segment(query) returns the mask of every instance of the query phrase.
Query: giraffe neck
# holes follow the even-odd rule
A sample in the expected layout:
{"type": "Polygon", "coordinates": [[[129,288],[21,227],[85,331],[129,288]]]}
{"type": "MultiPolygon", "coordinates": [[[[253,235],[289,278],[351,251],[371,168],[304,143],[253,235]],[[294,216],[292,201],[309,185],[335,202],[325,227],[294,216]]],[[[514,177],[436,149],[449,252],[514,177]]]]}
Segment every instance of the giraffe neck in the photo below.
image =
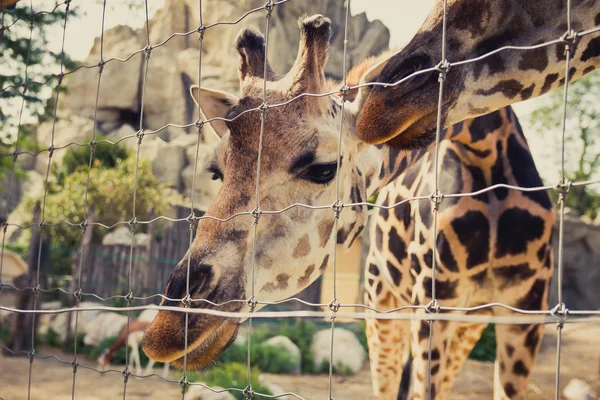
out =
{"type": "MultiPolygon", "coordinates": [[[[472,1],[456,0],[449,2],[447,22],[447,58],[451,63],[476,58],[505,46],[531,46],[554,41],[564,36],[568,30],[566,0],[545,0],[525,1],[519,0],[481,1],[481,6],[474,5],[472,1]]],[[[466,108],[471,116],[481,115],[503,106],[541,95],[564,84],[566,72],[565,41],[551,45],[529,50],[505,50],[469,64],[456,67],[458,73],[462,74],[464,81],[460,87],[473,89],[470,91],[457,87],[453,94],[458,97],[456,104],[448,110],[448,122],[461,120],[453,114],[463,114],[466,108]]],[[[576,79],[600,67],[600,33],[577,37],[571,51],[569,80],[576,79]]],[[[578,33],[600,25],[600,0],[573,0],[571,10],[571,28],[578,33]]],[[[431,40],[441,43],[442,35],[442,20],[441,7],[437,7],[433,12],[435,23],[425,25],[421,33],[431,35],[431,40]]]]}

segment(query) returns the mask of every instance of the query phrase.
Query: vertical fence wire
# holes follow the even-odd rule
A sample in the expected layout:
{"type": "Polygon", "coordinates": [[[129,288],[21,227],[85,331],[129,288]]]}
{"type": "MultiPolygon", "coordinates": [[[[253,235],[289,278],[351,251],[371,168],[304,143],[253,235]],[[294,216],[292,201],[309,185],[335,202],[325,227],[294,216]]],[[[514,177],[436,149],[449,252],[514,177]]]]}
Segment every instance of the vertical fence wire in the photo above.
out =
{"type": "Polygon", "coordinates": [[[350,8],[350,0],[345,0],[343,3],[345,19],[342,64],[342,73],[343,85],[341,91],[341,105],[338,140],[337,147],[336,174],[335,180],[336,188],[336,200],[333,206],[334,216],[334,221],[332,234],[333,252],[333,299],[329,305],[330,310],[334,313],[331,318],[331,327],[328,382],[329,400],[333,399],[332,393],[333,389],[334,346],[335,338],[335,324],[336,314],[339,309],[340,305],[337,294],[337,238],[338,226],[340,215],[343,209],[343,203],[341,202],[340,185],[340,180],[341,152],[344,127],[344,120],[346,97],[348,93],[347,76],[347,64],[348,24],[350,8]]]}
{"type": "Polygon", "coordinates": [[[565,50],[565,77],[563,101],[562,129],[561,144],[561,178],[558,186],[559,192],[559,238],[557,263],[558,271],[557,287],[558,295],[558,305],[554,308],[559,318],[557,325],[556,360],[555,399],[559,400],[560,396],[560,379],[561,357],[563,318],[565,318],[568,311],[564,302],[563,293],[564,251],[564,227],[565,207],[566,197],[571,184],[566,180],[565,169],[565,153],[568,95],[570,75],[570,66],[573,48],[574,43],[576,39],[576,35],[572,28],[572,7],[571,0],[566,0],[567,6],[567,31],[564,36],[565,50]]]}
{"type": "MultiPolygon", "coordinates": [[[[24,79],[23,97],[19,114],[15,152],[9,180],[6,206],[7,219],[10,208],[10,189],[15,172],[19,146],[19,142],[22,124],[22,119],[28,86],[28,73],[31,51],[31,47],[33,36],[33,31],[35,24],[35,14],[33,8],[33,2],[30,0],[30,20],[29,24],[30,28],[29,33],[30,33],[27,52],[24,79]]],[[[31,337],[31,351],[29,355],[28,386],[28,399],[30,399],[31,393],[32,372],[35,349],[35,315],[32,316],[31,337]]],[[[39,290],[34,290],[33,294],[34,296],[33,307],[34,311],[37,307],[37,302],[39,294],[39,290]]],[[[39,267],[36,276],[36,281],[35,288],[39,287],[39,267]]],[[[28,271],[29,281],[31,278],[31,271],[28,271]]]]}
{"type": "MultiPolygon", "coordinates": [[[[190,196],[190,214],[188,218],[189,226],[189,239],[187,256],[186,277],[186,295],[183,303],[185,308],[189,308],[191,304],[190,288],[191,250],[196,224],[195,208],[194,204],[196,183],[196,176],[198,163],[200,140],[203,133],[203,125],[204,123],[201,110],[202,65],[202,56],[204,35],[206,28],[203,21],[203,13],[202,0],[198,1],[198,8],[199,24],[196,30],[198,33],[199,51],[198,74],[198,89],[197,108],[198,118],[195,124],[196,128],[196,147],[194,165],[194,172],[192,176],[192,184],[190,196]]],[[[182,400],[185,400],[188,384],[188,372],[187,357],[189,326],[189,313],[185,312],[184,338],[183,375],[179,383],[182,390],[182,400]]]]}
{"type": "MultiPolygon", "coordinates": [[[[102,10],[100,48],[100,60],[98,66],[98,76],[95,101],[92,137],[90,144],[90,155],[88,164],[85,191],[84,196],[81,227],[82,231],[81,245],[79,251],[79,259],[77,275],[77,289],[74,294],[76,301],[77,307],[82,300],[82,277],[83,261],[86,243],[85,242],[87,229],[93,229],[93,226],[88,225],[88,215],[90,211],[88,207],[88,199],[92,168],[96,143],[96,131],[98,122],[98,107],[101,83],[102,74],[105,63],[104,58],[104,36],[105,28],[106,0],[104,0],[102,10]]],[[[77,355],[78,347],[79,311],[75,311],[75,328],[73,338],[73,371],[72,394],[72,399],[75,399],[75,385],[78,361],[77,355]]]]}
{"type": "MultiPolygon", "coordinates": [[[[137,224],[136,204],[137,200],[137,189],[139,169],[139,163],[141,148],[144,136],[143,122],[144,118],[144,105],[150,58],[152,49],[150,41],[150,37],[148,7],[148,0],[144,0],[145,20],[146,48],[144,48],[142,85],[141,89],[140,112],[137,136],[137,145],[133,187],[132,218],[129,223],[131,234],[131,238],[128,273],[128,292],[126,296],[127,306],[131,306],[132,301],[134,296],[133,291],[133,284],[132,280],[134,264],[134,249],[137,245],[135,236],[136,232],[137,224]]],[[[126,399],[128,381],[131,372],[129,368],[130,363],[129,356],[129,340],[131,317],[131,311],[128,309],[127,314],[125,342],[125,367],[123,373],[123,400],[126,399]]],[[[137,365],[140,370],[142,365],[137,365]]]]}
{"type": "MultiPolygon", "coordinates": [[[[441,50],[441,60],[438,66],[439,70],[439,92],[437,110],[436,135],[434,153],[434,172],[435,188],[431,197],[433,216],[432,266],[431,301],[427,308],[427,312],[432,313],[438,313],[439,309],[436,297],[437,244],[438,226],[438,214],[440,205],[444,194],[439,191],[439,148],[442,125],[442,109],[445,78],[448,71],[448,62],[446,58],[446,42],[447,20],[447,0],[444,0],[443,5],[442,37],[441,50]]],[[[432,368],[431,364],[432,360],[433,332],[433,320],[428,320],[429,330],[427,364],[427,387],[428,399],[432,400],[432,368]]]]}
{"type": "MultiPolygon", "coordinates": [[[[260,202],[260,183],[264,132],[268,107],[267,84],[269,36],[270,32],[272,12],[275,6],[272,0],[269,0],[264,6],[266,19],[263,68],[263,83],[262,98],[263,102],[261,106],[260,121],[260,127],[255,186],[255,207],[252,213],[253,217],[253,241],[251,263],[251,295],[247,302],[251,312],[254,312],[257,302],[255,294],[256,245],[257,239],[257,231],[259,220],[261,215],[260,202]]],[[[247,385],[244,391],[244,395],[249,399],[253,398],[254,392],[251,382],[251,358],[252,336],[252,316],[248,320],[247,347],[247,385]]]]}
{"type": "MultiPolygon", "coordinates": [[[[65,53],[66,28],[70,7],[70,1],[66,1],[62,34],[60,61],[60,71],[58,81],[55,90],[55,96],[52,120],[51,141],[49,149],[47,166],[45,176],[43,190],[43,196],[41,208],[41,213],[39,227],[40,231],[38,248],[37,253],[36,282],[36,287],[39,287],[42,252],[42,247],[44,240],[45,216],[50,173],[54,148],[54,142],[60,91],[61,91],[62,79],[64,73],[65,53]]],[[[36,316],[34,313],[32,324],[32,344],[35,337],[35,320],[36,316]]],[[[73,369],[76,374],[77,364],[73,362],[73,369]]],[[[74,378],[73,380],[72,394],[74,392],[74,378]]],[[[28,391],[30,393],[31,382],[28,391]]],[[[1,269],[0,271],[0,279],[1,277],[1,269]]]]}

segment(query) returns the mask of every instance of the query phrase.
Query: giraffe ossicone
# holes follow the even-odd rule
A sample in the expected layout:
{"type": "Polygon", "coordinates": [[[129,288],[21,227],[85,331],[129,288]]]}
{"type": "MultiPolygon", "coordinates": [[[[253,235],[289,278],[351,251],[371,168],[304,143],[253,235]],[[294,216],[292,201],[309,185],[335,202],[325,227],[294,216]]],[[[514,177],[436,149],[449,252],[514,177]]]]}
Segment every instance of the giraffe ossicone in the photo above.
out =
{"type": "MultiPolygon", "coordinates": [[[[356,121],[370,88],[347,94],[355,99],[342,106],[342,97],[297,96],[302,93],[326,93],[329,88],[324,74],[330,35],[330,20],[318,15],[299,21],[301,39],[296,62],[286,75],[277,75],[268,65],[264,68],[265,43],[260,33],[244,29],[238,37],[240,96],[202,88],[190,90],[218,137],[215,155],[207,169],[224,182],[219,192],[198,225],[198,233],[188,253],[170,275],[161,305],[184,307],[180,300],[187,295],[188,262],[190,307],[236,312],[260,308],[264,303],[292,297],[317,279],[332,261],[335,246],[350,247],[365,226],[369,215],[365,199],[379,191],[378,204],[392,206],[401,199],[434,192],[431,156],[424,149],[408,151],[396,147],[367,145],[356,136],[356,121]],[[266,88],[267,104],[284,104],[270,109],[262,122],[259,108],[263,103],[263,84],[266,88]],[[334,233],[334,210],[338,195],[335,179],[339,179],[339,200],[344,204],[334,233]],[[255,186],[261,131],[262,135],[261,172],[258,193],[255,186]],[[261,211],[257,226],[252,212],[258,202],[261,211]],[[341,118],[342,124],[339,171],[337,167],[341,118]],[[274,213],[296,203],[322,208],[296,206],[274,213]]],[[[380,209],[372,228],[373,240],[366,269],[366,304],[386,311],[398,304],[428,304],[431,300],[431,261],[433,245],[438,247],[438,301],[443,305],[473,306],[487,302],[492,294],[506,304],[531,309],[544,309],[552,267],[550,236],[554,215],[547,193],[514,193],[502,188],[473,197],[445,198],[439,205],[439,241],[432,244],[431,201],[380,209]]],[[[508,108],[445,130],[440,148],[442,194],[479,190],[496,182],[532,187],[542,184],[513,111],[508,108]]],[[[186,346],[188,368],[200,368],[212,362],[235,338],[241,319],[230,319],[208,314],[188,314],[187,335],[185,313],[160,311],[143,339],[143,350],[153,359],[182,366],[186,346]]],[[[415,358],[412,374],[414,396],[425,396],[426,365],[422,360],[424,327],[394,321],[374,321],[367,326],[375,394],[378,399],[396,398],[411,341],[415,358]]],[[[483,328],[435,322],[433,369],[433,386],[441,399],[448,392],[459,368],[483,328]]],[[[516,343],[508,356],[504,341],[500,341],[497,393],[504,398],[523,392],[541,338],[540,327],[529,326],[524,329],[502,331],[501,337],[516,343]]],[[[368,68],[359,66],[361,83],[376,79],[388,60],[372,59],[368,68]]]]}

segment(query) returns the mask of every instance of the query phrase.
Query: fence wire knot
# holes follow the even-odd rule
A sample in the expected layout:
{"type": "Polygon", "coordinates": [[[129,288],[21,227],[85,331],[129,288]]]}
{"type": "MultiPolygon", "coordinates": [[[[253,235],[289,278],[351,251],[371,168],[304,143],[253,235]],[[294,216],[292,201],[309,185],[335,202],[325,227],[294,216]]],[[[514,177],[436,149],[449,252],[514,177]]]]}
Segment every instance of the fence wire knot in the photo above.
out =
{"type": "Polygon", "coordinates": [[[435,68],[435,70],[439,72],[438,82],[443,82],[446,78],[446,76],[450,69],[451,64],[445,59],[444,58],[435,68]]]}
{"type": "Polygon", "coordinates": [[[198,130],[197,133],[200,134],[200,130],[203,126],[205,123],[205,122],[201,117],[194,122],[194,125],[197,129],[198,130]]]}
{"type": "Polygon", "coordinates": [[[135,232],[138,222],[137,217],[133,217],[128,223],[132,232],[135,232]]]}
{"type": "Polygon", "coordinates": [[[151,45],[147,45],[144,49],[145,57],[147,59],[149,59],[153,48],[151,45]]]}
{"type": "Polygon", "coordinates": [[[562,178],[559,182],[555,187],[555,188],[559,193],[559,202],[565,201],[567,193],[571,190],[573,183],[569,180],[565,178],[562,178]]]}
{"type": "Polygon", "coordinates": [[[72,360],[71,365],[73,369],[73,374],[75,374],[77,373],[78,365],[79,367],[79,362],[77,357],[75,357],[73,361],[72,360]]]}
{"type": "Polygon", "coordinates": [[[134,297],[133,292],[130,291],[130,292],[126,294],[124,298],[128,305],[130,305],[132,302],[134,297]]]}
{"type": "Polygon", "coordinates": [[[340,95],[345,102],[350,91],[350,89],[348,85],[346,83],[339,91],[340,95]]]}
{"type": "Polygon", "coordinates": [[[207,28],[206,27],[204,24],[200,24],[196,30],[199,34],[199,38],[201,41],[204,37],[205,32],[207,28]]]}
{"type": "Polygon", "coordinates": [[[128,366],[126,366],[124,370],[123,369],[122,374],[124,378],[124,383],[127,383],[130,375],[131,375],[131,373],[128,366]]]}
{"type": "Polygon", "coordinates": [[[444,194],[439,191],[439,189],[436,189],[429,197],[430,201],[434,204],[434,209],[437,210],[439,209],[439,205],[440,205],[444,197],[444,194]]]}
{"type": "Polygon", "coordinates": [[[257,206],[256,208],[252,210],[251,214],[254,220],[254,225],[258,224],[259,219],[262,213],[262,210],[257,206]]]}
{"type": "Polygon", "coordinates": [[[57,84],[60,85],[62,84],[63,79],[65,75],[63,72],[60,72],[57,76],[57,84]]]}
{"type": "Polygon", "coordinates": [[[253,296],[249,298],[246,302],[250,309],[250,312],[254,312],[255,309],[257,304],[257,301],[255,296],[253,296]]]}
{"type": "Polygon", "coordinates": [[[334,212],[334,217],[335,219],[339,219],[341,213],[344,206],[344,205],[339,199],[334,202],[331,207],[334,212]]]}
{"type": "Polygon", "coordinates": [[[102,74],[104,66],[105,66],[106,62],[103,60],[102,60],[98,63],[97,67],[98,65],[99,70],[99,74],[102,74]]]}
{"type": "Polygon", "coordinates": [[[425,307],[426,312],[429,313],[435,314],[439,313],[440,309],[440,306],[437,300],[435,299],[434,299],[428,303],[425,307]]]}
{"type": "Polygon", "coordinates": [[[138,145],[141,145],[143,139],[145,135],[144,130],[145,129],[141,129],[136,132],[136,136],[138,139],[138,145]]]}
{"type": "Polygon", "coordinates": [[[259,107],[258,105],[258,109],[262,114],[264,116],[268,110],[269,107],[267,103],[265,102],[263,102],[259,107]]]}
{"type": "Polygon", "coordinates": [[[52,144],[48,149],[48,157],[51,158],[53,157],[53,154],[55,150],[55,146],[52,144]]]}
{"type": "Polygon", "coordinates": [[[35,297],[38,297],[40,292],[41,287],[39,284],[34,287],[32,287],[32,293],[33,293],[35,297]]]}
{"type": "Polygon", "coordinates": [[[89,143],[91,153],[92,152],[93,153],[95,151],[97,143],[97,141],[94,137],[89,143]]]}
{"type": "Polygon", "coordinates": [[[549,311],[551,315],[559,320],[558,323],[561,329],[563,324],[566,319],[567,319],[569,311],[565,304],[563,303],[559,303],[561,304],[557,304],[554,308],[549,311]]]}
{"type": "Polygon", "coordinates": [[[336,298],[334,298],[328,305],[328,307],[332,312],[337,313],[339,310],[341,305],[338,299],[336,298]]]}
{"type": "Polygon", "coordinates": [[[82,289],[80,287],[78,290],[73,293],[73,295],[75,298],[77,303],[80,303],[82,299],[83,295],[82,289]]]}
{"type": "Polygon", "coordinates": [[[189,293],[188,292],[184,298],[182,298],[182,304],[183,304],[185,308],[190,308],[192,303],[192,301],[191,297],[189,293]]]}
{"type": "Polygon", "coordinates": [[[33,349],[28,353],[29,362],[32,363],[33,363],[33,361],[35,357],[35,348],[31,348],[33,349]]]}
{"type": "Polygon", "coordinates": [[[270,17],[271,13],[273,10],[275,5],[272,0],[270,0],[264,5],[264,9],[267,11],[266,16],[268,18],[270,17]]]}
{"type": "Polygon", "coordinates": [[[189,385],[189,380],[188,382],[187,376],[184,376],[179,382],[180,387],[181,385],[182,390],[182,394],[186,393],[187,389],[189,385]]]}
{"type": "Polygon", "coordinates": [[[564,49],[565,55],[569,50],[570,52],[572,48],[576,42],[579,38],[578,33],[572,29],[567,31],[560,38],[561,42],[565,44],[565,51],[564,49]]]}
{"type": "Polygon", "coordinates": [[[243,393],[247,400],[248,399],[252,399],[255,393],[251,385],[248,385],[243,391],[243,393]]]}

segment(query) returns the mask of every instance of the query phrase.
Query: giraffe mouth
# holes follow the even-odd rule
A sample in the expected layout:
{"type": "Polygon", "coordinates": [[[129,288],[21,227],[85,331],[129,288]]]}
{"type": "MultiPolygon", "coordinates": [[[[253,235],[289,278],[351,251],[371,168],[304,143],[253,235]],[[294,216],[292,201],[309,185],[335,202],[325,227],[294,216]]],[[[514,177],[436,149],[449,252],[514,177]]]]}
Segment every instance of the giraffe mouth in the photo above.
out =
{"type": "Polygon", "coordinates": [[[185,329],[186,322],[185,315],[177,312],[161,311],[146,331],[142,343],[142,349],[153,360],[172,364],[176,368],[199,369],[212,363],[234,341],[238,331],[240,320],[236,319],[206,315],[198,315],[190,314],[187,323],[189,329],[185,329]]]}
{"type": "Polygon", "coordinates": [[[239,324],[229,321],[225,321],[213,329],[206,337],[206,339],[200,342],[196,341],[191,348],[188,348],[187,357],[181,356],[170,363],[176,368],[183,369],[184,367],[188,369],[194,370],[203,368],[214,362],[214,360],[234,342],[238,332],[239,324]]]}

